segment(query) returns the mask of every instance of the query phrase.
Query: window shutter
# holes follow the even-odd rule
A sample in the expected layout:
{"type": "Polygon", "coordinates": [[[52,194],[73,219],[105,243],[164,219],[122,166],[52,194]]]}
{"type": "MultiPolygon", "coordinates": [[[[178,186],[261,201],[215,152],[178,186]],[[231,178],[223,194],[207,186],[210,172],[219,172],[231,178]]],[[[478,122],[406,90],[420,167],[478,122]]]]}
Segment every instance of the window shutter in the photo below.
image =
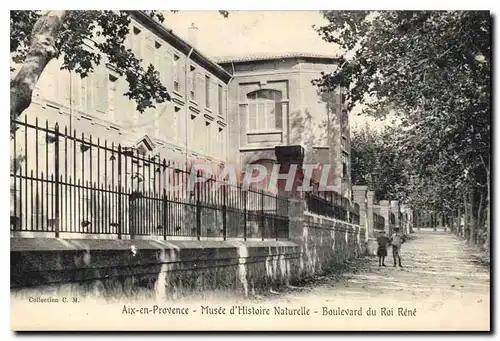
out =
{"type": "Polygon", "coordinates": [[[116,86],[117,90],[116,94],[118,101],[119,105],[116,111],[116,114],[117,120],[122,122],[126,126],[130,126],[133,122],[133,117],[131,108],[131,102],[128,97],[123,95],[128,91],[128,86],[127,82],[123,79],[119,79],[116,86]]]}
{"type": "Polygon", "coordinates": [[[80,100],[81,94],[81,82],[80,77],[77,73],[73,72],[71,74],[71,104],[73,108],[78,109],[79,107],[80,100]]]}
{"type": "Polygon", "coordinates": [[[107,91],[108,95],[108,99],[107,104],[108,102],[108,108],[107,108],[109,116],[110,119],[115,120],[116,105],[117,95],[116,91],[117,79],[112,80],[108,78],[107,91]]]}
{"type": "Polygon", "coordinates": [[[211,93],[210,95],[211,99],[211,103],[214,115],[218,113],[218,98],[217,94],[218,84],[215,82],[211,82],[211,86],[210,89],[211,93]]]}
{"type": "Polygon", "coordinates": [[[204,97],[204,75],[201,73],[197,73],[196,77],[197,89],[196,100],[197,102],[200,106],[203,105],[204,97]]]}
{"type": "Polygon", "coordinates": [[[108,78],[108,74],[107,69],[106,71],[104,67],[97,70],[96,79],[96,110],[102,113],[107,113],[108,101],[107,94],[108,96],[108,89],[107,84],[108,78]]]}
{"type": "Polygon", "coordinates": [[[92,100],[94,87],[94,74],[90,74],[84,79],[85,83],[85,103],[84,101],[85,109],[86,111],[90,111],[94,108],[92,104],[92,100]]]}
{"type": "Polygon", "coordinates": [[[183,61],[182,63],[180,58],[177,62],[178,62],[179,67],[178,80],[180,87],[179,93],[184,94],[184,90],[186,85],[185,72],[185,66],[183,61]]]}
{"type": "Polygon", "coordinates": [[[206,139],[205,143],[206,149],[205,151],[207,155],[211,155],[212,151],[212,144],[213,144],[211,131],[212,127],[212,124],[206,124],[205,122],[205,126],[204,128],[206,132],[206,139]]]}
{"type": "Polygon", "coordinates": [[[173,91],[173,81],[176,77],[174,73],[175,73],[174,65],[173,56],[167,52],[166,53],[165,51],[163,60],[164,64],[163,69],[163,76],[164,84],[170,92],[173,91]]]}
{"type": "Polygon", "coordinates": [[[179,123],[180,117],[177,111],[175,106],[168,112],[166,114],[170,115],[173,123],[172,124],[172,130],[170,130],[170,134],[172,138],[172,140],[177,142],[178,141],[178,137],[180,125],[179,123]]]}
{"type": "Polygon", "coordinates": [[[65,106],[69,106],[70,102],[70,93],[71,89],[70,84],[70,80],[71,74],[66,70],[60,70],[59,73],[60,82],[59,83],[59,91],[61,104],[65,106]]]}
{"type": "Polygon", "coordinates": [[[145,45],[145,51],[144,56],[145,68],[147,69],[149,66],[149,64],[153,64],[154,62],[155,49],[154,45],[154,41],[149,37],[147,37],[143,42],[145,45]]]}
{"type": "Polygon", "coordinates": [[[162,70],[163,62],[162,57],[162,50],[158,48],[155,48],[154,51],[154,63],[155,69],[159,72],[160,76],[159,75],[161,81],[164,86],[163,75],[164,70],[162,70]]]}
{"type": "Polygon", "coordinates": [[[194,149],[198,147],[197,144],[195,146],[195,138],[194,140],[195,132],[198,128],[197,125],[196,118],[192,118],[188,121],[188,125],[187,129],[189,129],[189,133],[188,148],[190,149],[194,149]]]}

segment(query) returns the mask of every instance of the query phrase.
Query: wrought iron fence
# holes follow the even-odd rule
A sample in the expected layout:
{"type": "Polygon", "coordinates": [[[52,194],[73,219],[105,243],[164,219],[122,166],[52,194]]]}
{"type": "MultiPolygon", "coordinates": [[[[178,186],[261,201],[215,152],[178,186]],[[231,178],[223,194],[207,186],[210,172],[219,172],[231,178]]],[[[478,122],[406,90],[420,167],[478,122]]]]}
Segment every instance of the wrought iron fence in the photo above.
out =
{"type": "Polygon", "coordinates": [[[396,223],[395,218],[395,214],[393,212],[389,212],[389,223],[391,230],[395,227],[396,223]]]}
{"type": "Polygon", "coordinates": [[[385,228],[385,218],[380,215],[376,213],[373,213],[373,215],[374,229],[379,230],[384,230],[385,228]]]}
{"type": "Polygon", "coordinates": [[[45,127],[39,126],[38,119],[32,124],[17,121],[18,128],[11,145],[11,231],[47,232],[59,237],[64,233],[96,234],[109,235],[117,238],[152,235],[165,239],[169,236],[193,237],[250,238],[288,238],[288,199],[256,189],[244,190],[241,186],[213,177],[207,177],[199,172],[194,175],[187,169],[158,155],[148,155],[146,151],[123,147],[114,143],[69,131],[66,127],[61,131],[57,124],[52,130],[45,121],[45,127]]]}
{"type": "Polygon", "coordinates": [[[338,193],[334,191],[319,191],[319,183],[311,179],[310,183],[312,190],[306,193],[306,197],[307,207],[310,212],[326,216],[359,225],[359,205],[357,204],[352,205],[349,200],[338,193]]]}
{"type": "Polygon", "coordinates": [[[350,223],[357,225],[361,224],[360,223],[360,217],[359,204],[357,203],[353,203],[350,207],[350,223]]]}

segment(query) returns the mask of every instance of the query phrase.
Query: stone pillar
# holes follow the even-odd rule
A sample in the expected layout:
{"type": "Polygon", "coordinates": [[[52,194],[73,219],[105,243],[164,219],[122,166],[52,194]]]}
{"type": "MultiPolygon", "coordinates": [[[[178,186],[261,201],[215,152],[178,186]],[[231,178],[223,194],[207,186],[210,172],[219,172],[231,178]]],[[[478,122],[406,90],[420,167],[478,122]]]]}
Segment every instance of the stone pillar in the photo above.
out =
{"type": "Polygon", "coordinates": [[[397,200],[391,200],[390,203],[390,212],[392,212],[394,214],[395,218],[395,222],[394,226],[395,228],[399,228],[402,233],[403,231],[402,225],[400,221],[400,210],[399,201],[397,200]]]}
{"type": "Polygon", "coordinates": [[[415,225],[414,226],[415,221],[414,216],[414,210],[410,208],[408,208],[409,220],[409,234],[414,233],[414,229],[415,225]]]}
{"type": "MultiPolygon", "coordinates": [[[[368,233],[366,212],[367,199],[366,196],[368,188],[367,186],[354,186],[352,187],[353,193],[353,201],[359,205],[360,225],[360,226],[365,228],[368,233]]],[[[368,238],[368,234],[367,232],[366,235],[368,238]]]]}
{"type": "Polygon", "coordinates": [[[376,237],[374,231],[374,222],[373,218],[374,210],[374,203],[375,195],[374,191],[368,191],[366,195],[367,202],[366,203],[366,213],[367,221],[366,221],[368,241],[367,246],[367,251],[369,255],[376,255],[377,248],[377,244],[376,237]]]}
{"type": "Polygon", "coordinates": [[[380,215],[384,218],[385,222],[385,224],[384,229],[387,235],[390,235],[392,233],[392,229],[390,227],[390,222],[389,218],[390,206],[389,200],[380,200],[379,204],[380,208],[380,215]]]}
{"type": "MultiPolygon", "coordinates": [[[[303,258],[305,251],[305,246],[307,241],[304,237],[304,213],[306,210],[305,192],[296,189],[302,184],[303,176],[303,171],[304,149],[300,146],[285,146],[281,147],[275,147],[275,153],[278,165],[280,165],[279,174],[285,174],[289,173],[290,165],[297,164],[297,171],[294,179],[294,183],[291,191],[285,190],[286,180],[278,179],[277,185],[279,196],[288,199],[289,235],[289,239],[301,246],[301,253],[303,258]]],[[[304,260],[301,258],[300,264],[299,277],[304,270],[304,260]]]]}
{"type": "Polygon", "coordinates": [[[414,233],[413,232],[413,213],[411,209],[404,204],[402,204],[401,207],[401,211],[404,217],[403,228],[403,233],[408,234],[414,233]]]}
{"type": "Polygon", "coordinates": [[[359,251],[364,254],[368,251],[367,249],[368,235],[366,211],[366,195],[368,188],[367,186],[352,186],[352,194],[353,200],[352,198],[351,204],[357,203],[359,206],[359,229],[358,234],[360,235],[361,229],[364,229],[364,239],[359,238],[359,251]]]}

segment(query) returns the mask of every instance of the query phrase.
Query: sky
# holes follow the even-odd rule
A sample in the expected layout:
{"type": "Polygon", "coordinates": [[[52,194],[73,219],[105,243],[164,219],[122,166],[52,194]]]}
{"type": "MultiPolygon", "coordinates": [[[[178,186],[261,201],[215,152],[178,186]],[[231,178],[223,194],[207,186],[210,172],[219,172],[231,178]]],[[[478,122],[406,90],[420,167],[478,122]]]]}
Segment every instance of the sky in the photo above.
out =
{"type": "MultiPolygon", "coordinates": [[[[209,57],[237,56],[260,53],[272,54],[292,52],[303,52],[332,55],[336,55],[342,52],[340,48],[334,44],[325,42],[313,28],[313,25],[320,26],[327,23],[319,11],[230,11],[227,19],[216,11],[180,11],[175,13],[169,12],[164,12],[165,18],[164,24],[185,40],[189,40],[189,28],[193,23],[198,29],[196,45],[201,52],[209,57]]],[[[358,116],[355,111],[350,119],[351,128],[364,127],[367,121],[371,127],[379,129],[386,124],[363,116],[358,116]]]]}
{"type": "Polygon", "coordinates": [[[243,55],[251,53],[273,53],[296,52],[306,52],[326,54],[335,54],[339,52],[335,45],[324,42],[318,34],[313,30],[312,25],[320,25],[326,22],[318,11],[230,11],[229,17],[225,18],[216,11],[181,11],[174,13],[166,13],[165,24],[171,28],[182,38],[187,38],[188,27],[193,23],[198,27],[198,45],[201,51],[211,57],[217,57],[231,55],[243,55]]]}

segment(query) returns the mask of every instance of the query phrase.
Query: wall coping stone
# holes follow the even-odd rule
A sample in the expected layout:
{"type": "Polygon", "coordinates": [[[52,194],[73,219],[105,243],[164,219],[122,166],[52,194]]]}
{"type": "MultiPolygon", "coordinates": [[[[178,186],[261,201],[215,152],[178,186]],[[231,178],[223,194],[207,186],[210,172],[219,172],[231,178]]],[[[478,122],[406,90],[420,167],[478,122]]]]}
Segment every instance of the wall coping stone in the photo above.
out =
{"type": "Polygon", "coordinates": [[[86,250],[130,250],[133,246],[138,250],[155,250],[174,249],[178,250],[183,249],[237,248],[244,247],[250,248],[267,247],[299,247],[299,245],[291,241],[285,240],[246,240],[235,240],[217,241],[205,240],[201,241],[195,240],[135,240],[91,239],[67,239],[45,238],[11,238],[11,251],[15,252],[32,251],[63,251],[86,250]]]}

